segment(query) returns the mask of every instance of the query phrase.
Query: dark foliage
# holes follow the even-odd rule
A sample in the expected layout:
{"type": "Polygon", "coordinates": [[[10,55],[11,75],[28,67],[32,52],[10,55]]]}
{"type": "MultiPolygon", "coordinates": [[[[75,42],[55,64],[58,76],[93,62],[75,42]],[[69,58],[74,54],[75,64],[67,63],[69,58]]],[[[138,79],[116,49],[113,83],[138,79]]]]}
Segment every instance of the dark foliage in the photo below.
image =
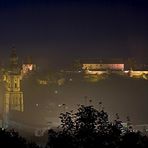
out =
{"type": "Polygon", "coordinates": [[[147,148],[148,146],[148,137],[143,135],[139,132],[133,132],[135,131],[129,129],[122,126],[122,122],[121,122],[118,117],[114,122],[110,122],[108,118],[108,114],[103,110],[99,111],[97,110],[92,106],[85,106],[81,105],[76,113],[70,112],[62,113],[60,116],[61,122],[61,126],[57,131],[51,130],[50,129],[48,133],[49,135],[48,140],[47,147],[52,148],[62,148],[60,147],[69,148],[121,148],[129,147],[139,148],[147,148]]]}
{"type": "MultiPolygon", "coordinates": [[[[46,147],[47,148],[124,148],[128,147],[139,148],[148,148],[148,137],[145,135],[139,132],[134,132],[134,130],[130,126],[126,128],[122,126],[122,122],[120,120],[118,116],[114,122],[110,122],[108,118],[108,114],[103,110],[99,111],[97,110],[92,106],[80,106],[77,112],[75,113],[71,112],[61,113],[60,117],[61,121],[61,126],[56,130],[52,130],[52,129],[48,131],[48,141],[46,147]]],[[[0,129],[0,147],[4,147],[27,148],[39,148],[35,143],[31,143],[26,140],[25,138],[21,137],[18,133],[13,130],[8,131],[4,129],[0,129]]]]}
{"type": "Polygon", "coordinates": [[[10,130],[8,131],[4,129],[0,129],[0,147],[3,148],[11,147],[18,148],[39,148],[35,143],[27,142],[28,141],[24,138],[20,136],[19,135],[18,133],[13,130],[10,130]]]}

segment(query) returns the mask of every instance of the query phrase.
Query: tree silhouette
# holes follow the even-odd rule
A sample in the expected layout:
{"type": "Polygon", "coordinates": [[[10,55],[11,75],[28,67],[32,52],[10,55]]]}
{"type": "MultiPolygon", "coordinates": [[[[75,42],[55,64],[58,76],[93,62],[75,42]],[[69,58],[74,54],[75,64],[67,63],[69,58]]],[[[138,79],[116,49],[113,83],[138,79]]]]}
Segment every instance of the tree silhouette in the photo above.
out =
{"type": "Polygon", "coordinates": [[[49,134],[49,139],[47,145],[47,147],[54,148],[58,148],[62,147],[67,148],[71,147],[72,148],[99,148],[97,147],[104,148],[123,148],[130,146],[138,148],[146,148],[148,145],[148,137],[144,136],[140,133],[132,131],[128,128],[124,128],[118,114],[116,114],[116,118],[113,123],[109,121],[107,112],[106,112],[102,109],[98,111],[92,105],[88,106],[80,105],[76,113],[70,112],[62,113],[60,114],[61,124],[60,128],[56,131],[50,130],[48,134],[49,134]]]}
{"type": "Polygon", "coordinates": [[[8,147],[23,148],[39,148],[35,143],[29,142],[24,138],[20,136],[19,135],[18,133],[13,130],[10,130],[8,131],[4,129],[0,129],[0,147],[8,147]]]}
{"type": "Polygon", "coordinates": [[[64,133],[71,134],[73,134],[74,130],[74,126],[73,115],[72,113],[66,112],[65,114],[63,113],[60,114],[61,123],[61,127],[62,127],[64,133]]]}

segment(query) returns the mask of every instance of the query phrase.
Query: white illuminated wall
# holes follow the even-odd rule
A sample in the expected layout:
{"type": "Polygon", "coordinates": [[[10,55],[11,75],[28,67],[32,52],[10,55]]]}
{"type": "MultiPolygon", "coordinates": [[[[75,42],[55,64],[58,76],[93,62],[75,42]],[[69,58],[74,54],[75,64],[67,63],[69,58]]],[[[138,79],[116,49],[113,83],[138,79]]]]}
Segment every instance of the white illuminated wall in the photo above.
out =
{"type": "Polygon", "coordinates": [[[95,70],[109,70],[107,69],[114,70],[119,70],[123,71],[124,69],[124,64],[83,64],[82,69],[86,70],[84,69],[95,70]]]}

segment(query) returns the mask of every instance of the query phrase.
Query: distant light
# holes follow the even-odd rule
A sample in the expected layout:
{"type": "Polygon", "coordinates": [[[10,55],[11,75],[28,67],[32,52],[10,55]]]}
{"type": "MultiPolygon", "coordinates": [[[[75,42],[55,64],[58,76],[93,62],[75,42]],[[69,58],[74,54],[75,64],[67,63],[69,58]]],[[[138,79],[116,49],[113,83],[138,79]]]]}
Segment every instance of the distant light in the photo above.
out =
{"type": "Polygon", "coordinates": [[[56,94],[58,94],[58,91],[56,90],[53,92],[56,94]]]}
{"type": "Polygon", "coordinates": [[[72,81],[72,78],[70,78],[69,81],[72,81]]]}
{"type": "Polygon", "coordinates": [[[36,104],[36,107],[40,106],[38,105],[40,104],[36,104]]]}
{"type": "Polygon", "coordinates": [[[2,131],[6,130],[4,129],[6,128],[2,128],[2,131]]]}
{"type": "Polygon", "coordinates": [[[62,105],[63,104],[59,104],[58,107],[61,107],[62,105]]]}
{"type": "Polygon", "coordinates": [[[67,104],[59,104],[58,107],[66,106],[66,108],[69,108],[65,105],[67,104]]]}
{"type": "Polygon", "coordinates": [[[127,70],[123,72],[127,73],[130,71],[127,70]]]}

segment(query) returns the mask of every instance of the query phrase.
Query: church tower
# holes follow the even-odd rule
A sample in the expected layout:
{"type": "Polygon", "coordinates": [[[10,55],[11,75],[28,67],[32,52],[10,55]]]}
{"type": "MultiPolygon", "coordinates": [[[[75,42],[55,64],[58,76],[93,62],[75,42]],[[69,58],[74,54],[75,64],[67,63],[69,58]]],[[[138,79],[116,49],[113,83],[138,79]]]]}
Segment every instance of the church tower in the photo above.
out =
{"type": "Polygon", "coordinates": [[[20,83],[22,78],[21,77],[21,69],[19,68],[18,57],[15,49],[12,49],[12,50],[9,61],[9,65],[8,69],[4,75],[5,87],[4,106],[3,110],[4,116],[3,115],[4,124],[7,125],[8,125],[9,121],[9,113],[13,110],[17,111],[22,112],[24,111],[23,96],[23,91],[22,93],[20,83]]]}

